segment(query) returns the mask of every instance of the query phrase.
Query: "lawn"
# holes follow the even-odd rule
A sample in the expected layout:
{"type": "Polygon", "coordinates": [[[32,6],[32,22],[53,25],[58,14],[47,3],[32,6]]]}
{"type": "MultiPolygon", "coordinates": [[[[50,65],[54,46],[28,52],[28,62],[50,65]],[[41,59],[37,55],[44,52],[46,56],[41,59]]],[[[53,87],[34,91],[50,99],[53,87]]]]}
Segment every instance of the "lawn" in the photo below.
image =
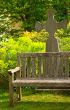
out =
{"type": "Polygon", "coordinates": [[[37,92],[33,91],[25,90],[23,93],[22,101],[17,103],[16,103],[14,107],[9,107],[9,104],[8,91],[4,90],[0,90],[0,110],[70,110],[70,93],[68,92],[58,92],[54,91],[56,92],[50,91],[43,92],[41,91],[38,92],[36,91],[37,92]]]}

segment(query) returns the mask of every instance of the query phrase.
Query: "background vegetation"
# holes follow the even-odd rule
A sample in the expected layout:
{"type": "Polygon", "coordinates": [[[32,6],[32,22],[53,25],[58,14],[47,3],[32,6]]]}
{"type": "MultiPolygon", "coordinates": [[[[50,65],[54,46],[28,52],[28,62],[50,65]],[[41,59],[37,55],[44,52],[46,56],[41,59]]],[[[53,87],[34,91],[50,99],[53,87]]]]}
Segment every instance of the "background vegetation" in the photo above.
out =
{"type": "Polygon", "coordinates": [[[39,21],[43,23],[46,21],[47,17],[47,9],[51,7],[55,7],[53,8],[57,11],[56,15],[56,19],[59,21],[60,21],[64,19],[68,19],[68,12],[70,9],[70,0],[54,0],[56,1],[52,0],[0,0],[0,33],[3,34],[1,33],[5,34],[4,33],[13,35],[18,33],[19,35],[21,31],[22,33],[24,29],[25,30],[31,31],[35,29],[35,27],[34,29],[36,21],[39,21]]]}

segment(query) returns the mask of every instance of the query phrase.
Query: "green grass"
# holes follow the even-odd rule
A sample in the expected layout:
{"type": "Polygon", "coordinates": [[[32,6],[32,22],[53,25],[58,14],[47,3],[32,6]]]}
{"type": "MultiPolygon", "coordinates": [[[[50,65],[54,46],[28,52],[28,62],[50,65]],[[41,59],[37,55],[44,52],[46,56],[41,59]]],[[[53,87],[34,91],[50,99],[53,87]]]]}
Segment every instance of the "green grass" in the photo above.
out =
{"type": "Polygon", "coordinates": [[[0,110],[70,110],[70,93],[68,92],[54,92],[50,91],[46,92],[36,92],[32,91],[34,92],[26,90],[25,90],[23,94],[22,100],[21,102],[17,102],[14,107],[9,107],[9,103],[8,92],[3,90],[0,90],[0,110]]]}

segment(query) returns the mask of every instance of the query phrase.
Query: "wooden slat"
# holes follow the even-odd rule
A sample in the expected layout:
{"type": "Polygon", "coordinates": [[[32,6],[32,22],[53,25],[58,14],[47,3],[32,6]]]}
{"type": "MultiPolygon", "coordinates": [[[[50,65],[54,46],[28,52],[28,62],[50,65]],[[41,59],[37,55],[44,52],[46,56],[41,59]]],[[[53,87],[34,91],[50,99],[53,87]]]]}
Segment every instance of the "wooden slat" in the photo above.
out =
{"type": "Polygon", "coordinates": [[[46,78],[46,57],[43,57],[43,77],[46,78]]]}
{"type": "MultiPolygon", "coordinates": [[[[19,53],[17,53],[17,67],[20,67],[20,60],[21,61],[19,53]]],[[[17,72],[16,77],[17,78],[19,79],[21,76],[21,67],[20,70],[20,71],[17,72]]]]}
{"type": "Polygon", "coordinates": [[[41,80],[37,79],[39,80],[31,79],[33,80],[28,80],[24,79],[26,80],[19,80],[13,81],[13,85],[17,87],[18,86],[27,86],[28,85],[34,87],[40,87],[53,88],[70,88],[70,79],[65,79],[67,80],[63,79],[56,79],[52,80],[54,79],[50,80],[41,79],[43,80],[39,79],[41,80]]]}
{"type": "Polygon", "coordinates": [[[66,77],[64,78],[69,77],[69,64],[68,57],[64,57],[64,69],[65,67],[64,73],[64,77],[66,77]]]}
{"type": "Polygon", "coordinates": [[[54,61],[53,70],[54,78],[58,78],[58,70],[60,61],[60,57],[57,55],[55,56],[54,57],[54,61]]]}
{"type": "Polygon", "coordinates": [[[53,56],[50,56],[50,54],[47,58],[46,68],[47,70],[46,69],[47,73],[47,78],[52,78],[53,76],[53,56]]]}
{"type": "Polygon", "coordinates": [[[47,74],[47,79],[48,79],[50,75],[49,76],[50,70],[50,65],[49,60],[49,56],[47,57],[46,68],[47,73],[46,76],[47,74]]]}
{"type": "Polygon", "coordinates": [[[46,57],[46,77],[48,80],[48,57],[46,57]]]}
{"type": "Polygon", "coordinates": [[[22,77],[25,78],[26,78],[26,58],[25,57],[21,59],[21,64],[22,68],[21,72],[22,70],[22,77]]]}
{"type": "Polygon", "coordinates": [[[54,69],[56,60],[55,62],[55,56],[50,56],[50,69],[49,67],[50,71],[50,78],[55,78],[54,69]]]}
{"type": "Polygon", "coordinates": [[[49,56],[48,59],[48,63],[47,61],[48,65],[48,78],[52,78],[53,76],[53,56],[49,56]]]}
{"type": "Polygon", "coordinates": [[[32,77],[35,78],[36,76],[36,58],[34,57],[32,57],[32,77]]]}
{"type": "Polygon", "coordinates": [[[28,57],[27,60],[27,77],[30,78],[31,76],[31,57],[28,57]]]}
{"type": "Polygon", "coordinates": [[[40,79],[41,75],[41,57],[38,57],[38,76],[40,79]]]}
{"type": "MultiPolygon", "coordinates": [[[[20,57],[19,53],[17,53],[17,66],[20,67],[21,60],[20,57]]],[[[16,78],[20,78],[21,76],[21,67],[19,72],[18,70],[18,73],[16,74],[16,78]]]]}
{"type": "Polygon", "coordinates": [[[61,78],[65,77],[64,76],[63,71],[63,56],[61,56],[60,59],[59,70],[58,76],[61,78]]]}
{"type": "Polygon", "coordinates": [[[50,56],[48,55],[53,56],[57,56],[55,55],[64,56],[70,56],[70,52],[46,52],[42,53],[19,53],[20,57],[23,57],[21,56],[26,57],[39,57],[42,56],[40,57],[46,56],[50,56]]]}
{"type": "Polygon", "coordinates": [[[21,54],[17,53],[17,67],[20,67],[20,55],[21,54]]]}

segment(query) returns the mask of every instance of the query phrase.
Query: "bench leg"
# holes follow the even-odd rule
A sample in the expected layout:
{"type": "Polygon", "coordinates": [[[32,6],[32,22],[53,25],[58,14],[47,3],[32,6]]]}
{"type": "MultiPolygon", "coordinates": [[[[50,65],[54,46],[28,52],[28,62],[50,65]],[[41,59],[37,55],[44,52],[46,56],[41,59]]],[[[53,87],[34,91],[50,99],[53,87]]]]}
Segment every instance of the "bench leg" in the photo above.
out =
{"type": "Polygon", "coordinates": [[[14,106],[14,90],[13,86],[10,86],[9,89],[9,102],[10,106],[14,106]]]}
{"type": "Polygon", "coordinates": [[[13,100],[14,96],[14,90],[12,82],[13,78],[13,76],[10,72],[9,75],[9,102],[10,106],[13,106],[14,104],[14,98],[13,100]]]}
{"type": "Polygon", "coordinates": [[[17,91],[18,97],[19,102],[20,101],[22,97],[22,92],[21,94],[22,90],[21,92],[21,87],[18,87],[16,93],[17,91]]]}
{"type": "Polygon", "coordinates": [[[18,100],[21,100],[22,96],[21,86],[20,88],[19,86],[19,96],[18,100]]]}

